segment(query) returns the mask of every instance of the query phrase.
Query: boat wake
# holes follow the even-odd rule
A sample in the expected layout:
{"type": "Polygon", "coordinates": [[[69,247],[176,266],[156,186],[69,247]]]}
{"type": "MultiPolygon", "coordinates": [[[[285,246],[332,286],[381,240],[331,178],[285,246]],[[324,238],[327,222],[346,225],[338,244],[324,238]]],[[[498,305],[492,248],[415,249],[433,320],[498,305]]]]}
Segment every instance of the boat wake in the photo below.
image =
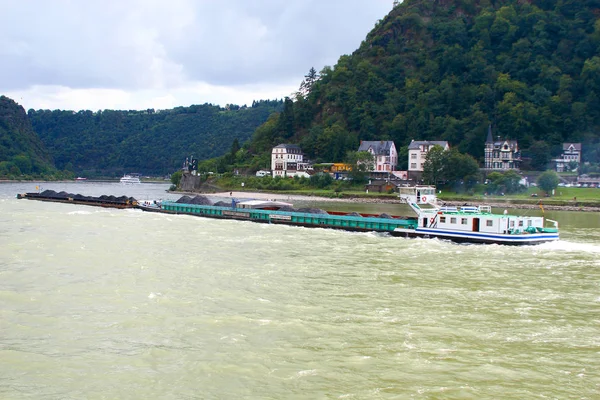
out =
{"type": "Polygon", "coordinates": [[[539,249],[545,249],[555,251],[563,251],[570,252],[585,253],[600,254],[600,245],[591,243],[572,242],[570,241],[560,240],[555,242],[550,243],[546,243],[538,245],[539,249]]]}
{"type": "Polygon", "coordinates": [[[99,209],[97,210],[91,210],[93,211],[83,210],[71,211],[66,214],[68,215],[91,215],[101,213],[107,213],[111,211],[104,209],[99,209]]]}

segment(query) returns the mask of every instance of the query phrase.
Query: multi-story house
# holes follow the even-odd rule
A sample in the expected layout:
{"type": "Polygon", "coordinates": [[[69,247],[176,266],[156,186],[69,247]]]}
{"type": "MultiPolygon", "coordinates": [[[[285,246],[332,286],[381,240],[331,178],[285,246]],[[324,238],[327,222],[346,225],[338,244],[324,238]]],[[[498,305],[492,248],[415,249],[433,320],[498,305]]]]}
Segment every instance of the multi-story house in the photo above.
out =
{"type": "Polygon", "coordinates": [[[441,146],[445,150],[449,150],[449,145],[447,141],[418,141],[412,140],[408,147],[408,174],[410,178],[414,178],[418,176],[423,172],[423,167],[428,153],[435,145],[441,146]]]}
{"type": "Polygon", "coordinates": [[[358,151],[367,151],[373,155],[374,161],[372,172],[390,172],[395,170],[398,162],[398,154],[395,145],[393,141],[361,141],[358,151]]]}
{"type": "Polygon", "coordinates": [[[581,162],[581,149],[582,151],[581,143],[563,143],[563,152],[559,158],[554,160],[556,164],[556,171],[560,172],[569,171],[571,163],[576,163],[578,166],[581,162]]]}
{"type": "Polygon", "coordinates": [[[299,146],[291,144],[281,144],[272,148],[271,168],[273,177],[282,177],[305,176],[308,174],[306,172],[310,167],[309,163],[304,159],[304,154],[299,146]]]}
{"type": "Polygon", "coordinates": [[[489,170],[509,170],[511,169],[518,170],[521,162],[521,155],[518,148],[518,143],[516,140],[498,139],[494,141],[492,134],[491,125],[488,129],[487,139],[485,144],[484,163],[484,169],[489,170]]]}

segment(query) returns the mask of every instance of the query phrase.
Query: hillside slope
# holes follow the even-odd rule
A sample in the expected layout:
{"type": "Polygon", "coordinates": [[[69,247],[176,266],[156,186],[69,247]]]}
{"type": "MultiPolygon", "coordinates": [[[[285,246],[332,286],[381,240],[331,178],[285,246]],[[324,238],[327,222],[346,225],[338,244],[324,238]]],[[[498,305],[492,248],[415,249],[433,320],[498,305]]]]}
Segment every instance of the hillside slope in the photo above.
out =
{"type": "Polygon", "coordinates": [[[254,135],[251,148],[258,152],[267,151],[270,146],[283,142],[298,143],[314,161],[341,161],[348,150],[357,150],[360,140],[394,140],[398,147],[407,146],[411,140],[447,140],[460,150],[482,159],[488,124],[492,124],[495,135],[518,140],[524,155],[545,149],[546,157],[558,153],[563,142],[584,142],[584,160],[600,163],[600,0],[406,0],[379,21],[354,54],[342,56],[333,68],[326,67],[308,91],[287,102],[278,119],[262,126],[254,135]]]}
{"type": "Polygon", "coordinates": [[[271,113],[280,110],[282,101],[257,101],[250,107],[233,106],[226,109],[211,104],[197,105],[157,111],[152,109],[143,111],[109,110],[94,112],[88,110],[76,112],[64,110],[29,110],[28,115],[35,130],[53,155],[58,168],[71,170],[87,176],[115,176],[127,172],[138,172],[146,174],[166,174],[180,168],[186,157],[193,156],[201,160],[222,155],[229,151],[235,139],[241,142],[248,141],[256,127],[265,122],[271,113]]]}
{"type": "Polygon", "coordinates": [[[23,107],[18,104],[11,99],[5,96],[0,96],[0,177],[4,178],[9,177],[17,178],[23,174],[30,175],[39,175],[54,171],[53,161],[49,153],[38,136],[34,132],[23,107]]]}

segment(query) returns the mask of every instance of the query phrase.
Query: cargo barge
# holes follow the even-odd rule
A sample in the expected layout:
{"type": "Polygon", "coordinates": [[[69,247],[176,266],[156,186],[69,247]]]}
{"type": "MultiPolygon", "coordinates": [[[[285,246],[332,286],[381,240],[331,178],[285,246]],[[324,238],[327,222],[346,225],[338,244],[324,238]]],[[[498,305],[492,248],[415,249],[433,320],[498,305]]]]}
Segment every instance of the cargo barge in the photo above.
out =
{"type": "Polygon", "coordinates": [[[125,196],[117,197],[109,195],[103,195],[98,197],[86,196],[79,194],[75,194],[64,192],[56,192],[52,190],[45,190],[38,193],[34,192],[21,194],[17,194],[17,199],[23,199],[63,203],[102,207],[109,208],[117,208],[121,209],[128,208],[136,208],[138,203],[135,198],[125,196]]]}
{"type": "Polygon", "coordinates": [[[293,209],[290,204],[285,203],[255,200],[237,203],[233,201],[230,207],[226,203],[211,205],[209,201],[199,196],[193,199],[184,197],[175,202],[168,201],[148,206],[139,206],[142,210],[179,214],[186,214],[213,218],[243,220],[266,223],[310,227],[316,227],[367,232],[382,232],[397,236],[411,238],[436,238],[461,243],[499,244],[512,245],[530,245],[559,240],[558,223],[545,217],[519,216],[492,213],[491,206],[474,206],[450,207],[438,206],[434,187],[417,187],[400,188],[400,198],[409,205],[416,215],[414,217],[335,212],[311,209],[293,209]],[[547,222],[553,226],[546,226],[547,222]]]}
{"type": "Polygon", "coordinates": [[[214,204],[206,197],[199,195],[193,198],[184,195],[178,201],[145,201],[140,203],[135,198],[109,196],[91,197],[60,192],[46,191],[39,193],[27,193],[16,197],[26,199],[115,208],[137,208],[143,211],[171,214],[179,214],[221,219],[226,219],[296,226],[335,229],[360,232],[380,232],[403,237],[437,238],[457,242],[516,245],[529,245],[559,240],[558,222],[542,217],[494,214],[489,206],[438,207],[434,188],[428,187],[400,188],[400,198],[411,207],[417,216],[393,216],[386,214],[361,214],[356,212],[346,213],[310,208],[294,209],[291,204],[282,202],[257,200],[237,201],[233,199],[230,204],[220,201],[214,204]],[[554,225],[546,226],[547,222],[554,225]]]}
{"type": "Polygon", "coordinates": [[[417,226],[417,218],[391,216],[384,214],[379,215],[352,213],[329,212],[316,209],[301,209],[289,211],[290,204],[281,202],[253,200],[244,202],[235,202],[232,206],[218,205],[190,204],[183,202],[163,201],[160,205],[148,206],[142,204],[137,207],[145,211],[162,212],[172,214],[184,214],[212,218],[242,220],[263,223],[310,227],[337,229],[362,232],[379,232],[392,233],[399,228],[411,229],[417,226]]]}

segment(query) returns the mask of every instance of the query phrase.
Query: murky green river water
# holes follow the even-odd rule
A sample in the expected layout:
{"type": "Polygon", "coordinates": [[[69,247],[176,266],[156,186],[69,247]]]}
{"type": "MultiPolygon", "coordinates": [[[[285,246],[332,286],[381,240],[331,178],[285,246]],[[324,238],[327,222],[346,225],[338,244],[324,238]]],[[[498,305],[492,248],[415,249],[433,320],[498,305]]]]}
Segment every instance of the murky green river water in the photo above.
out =
{"type": "MultiPolygon", "coordinates": [[[[560,242],[520,248],[491,245],[456,245],[444,241],[395,238],[384,235],[279,226],[48,203],[14,199],[15,194],[34,190],[35,184],[0,184],[0,399],[294,399],[596,399],[600,398],[600,216],[592,213],[546,213],[561,223],[560,242]]],[[[165,185],[71,184],[44,184],[44,188],[86,194],[132,195],[139,199],[166,198],[165,185]]],[[[354,205],[352,209],[399,214],[392,205],[354,205]]]]}

